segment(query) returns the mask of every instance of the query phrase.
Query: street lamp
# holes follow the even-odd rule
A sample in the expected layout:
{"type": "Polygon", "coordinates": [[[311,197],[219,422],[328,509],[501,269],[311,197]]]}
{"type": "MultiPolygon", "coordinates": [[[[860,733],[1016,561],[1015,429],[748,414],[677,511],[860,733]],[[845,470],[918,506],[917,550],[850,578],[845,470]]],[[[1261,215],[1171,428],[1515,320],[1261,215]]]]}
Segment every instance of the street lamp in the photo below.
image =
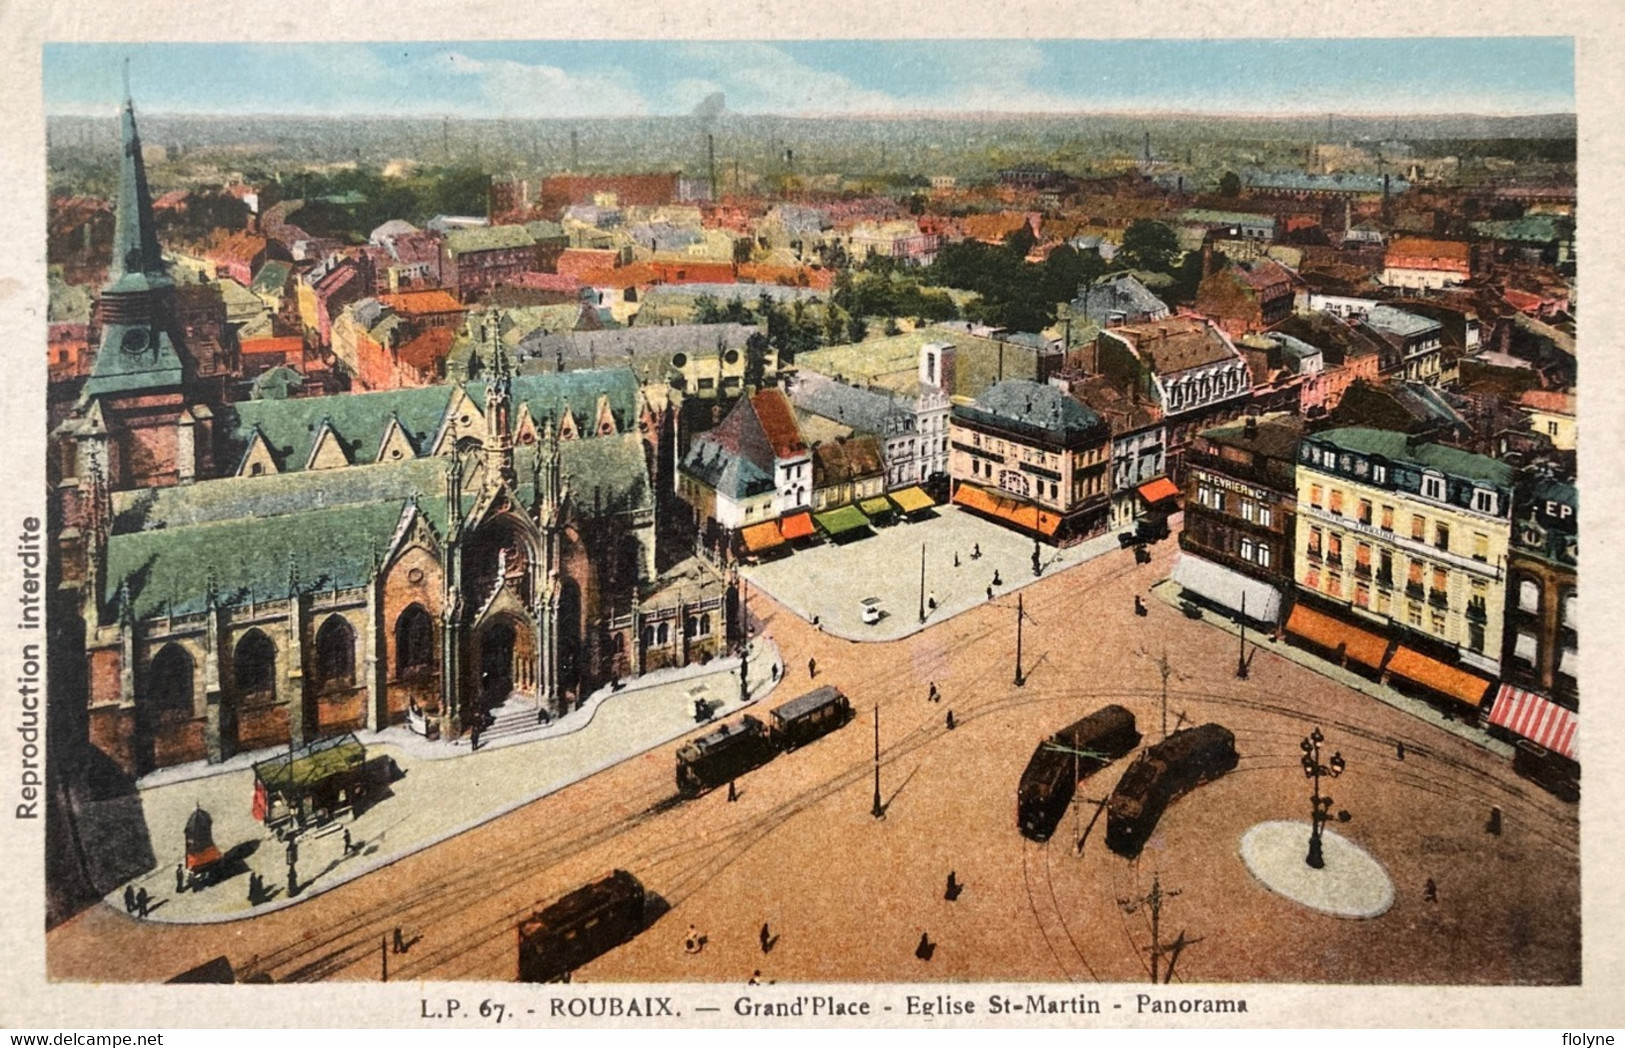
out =
{"type": "Polygon", "coordinates": [[[1333,798],[1329,795],[1322,795],[1320,788],[1321,777],[1337,778],[1346,769],[1346,761],[1335,751],[1328,764],[1321,764],[1321,747],[1324,737],[1317,725],[1308,738],[1301,741],[1300,747],[1303,752],[1301,762],[1304,773],[1313,783],[1311,820],[1312,826],[1306,862],[1311,868],[1322,869],[1325,865],[1322,850],[1322,835],[1324,823],[1331,817],[1329,813],[1333,798]]]}
{"type": "Polygon", "coordinates": [[[874,727],[874,788],[871,815],[878,820],[885,816],[885,808],[881,800],[880,783],[880,755],[879,732],[879,709],[878,702],[875,706],[874,727]]]}

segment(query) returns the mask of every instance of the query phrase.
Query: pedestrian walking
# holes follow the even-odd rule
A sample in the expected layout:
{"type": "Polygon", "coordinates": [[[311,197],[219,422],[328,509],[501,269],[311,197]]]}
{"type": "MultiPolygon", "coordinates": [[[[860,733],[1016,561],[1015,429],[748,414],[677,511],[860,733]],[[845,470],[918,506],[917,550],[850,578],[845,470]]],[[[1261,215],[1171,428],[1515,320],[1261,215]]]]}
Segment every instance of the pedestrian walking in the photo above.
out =
{"type": "Polygon", "coordinates": [[[392,934],[392,944],[391,951],[396,954],[404,954],[407,950],[402,927],[398,925],[394,927],[392,934]]]}
{"type": "Polygon", "coordinates": [[[136,907],[136,897],[133,885],[127,884],[124,890],[123,897],[124,905],[127,913],[134,914],[136,907]]]}
{"type": "Polygon", "coordinates": [[[993,598],[993,590],[991,586],[989,586],[986,591],[987,600],[991,601],[993,598]]]}
{"type": "Polygon", "coordinates": [[[920,960],[929,962],[934,954],[935,945],[930,941],[927,933],[923,931],[915,951],[915,956],[920,960]]]}
{"type": "Polygon", "coordinates": [[[1425,880],[1424,891],[1424,902],[1437,903],[1438,899],[1437,885],[1431,877],[1425,880]]]}
{"type": "Polygon", "coordinates": [[[258,874],[251,870],[248,885],[247,895],[248,903],[251,907],[257,905],[259,901],[259,887],[258,874]]]}
{"type": "Polygon", "coordinates": [[[1406,754],[1404,743],[1401,741],[1396,741],[1396,756],[1399,761],[1405,761],[1405,752],[1406,754]]]}
{"type": "Polygon", "coordinates": [[[996,569],[993,575],[992,584],[995,587],[1003,586],[1000,572],[996,569]]]}
{"type": "Polygon", "coordinates": [[[935,703],[940,701],[940,695],[937,684],[933,681],[929,683],[928,694],[928,701],[935,703]]]}
{"type": "Polygon", "coordinates": [[[150,904],[150,896],[144,886],[137,890],[136,895],[136,907],[138,916],[144,919],[148,916],[150,904]]]}
{"type": "Polygon", "coordinates": [[[343,831],[343,836],[342,841],[344,854],[347,856],[352,852],[352,838],[350,829],[347,826],[343,831]]]}
{"type": "Polygon", "coordinates": [[[1486,828],[1487,833],[1498,836],[1502,834],[1502,809],[1498,806],[1492,806],[1486,828]]]}
{"type": "Polygon", "coordinates": [[[946,712],[946,730],[954,730],[956,726],[955,718],[951,709],[946,712]]]}
{"type": "Polygon", "coordinates": [[[1147,608],[1141,596],[1135,594],[1134,599],[1134,609],[1136,616],[1145,617],[1148,613],[1147,608]]]}
{"type": "Polygon", "coordinates": [[[979,545],[979,542],[973,545],[972,560],[978,559],[982,556],[979,545]]]}
{"type": "Polygon", "coordinates": [[[471,726],[471,749],[476,752],[480,746],[481,724],[480,719],[476,718],[471,726]]]}
{"type": "Polygon", "coordinates": [[[730,803],[737,802],[738,796],[735,781],[730,780],[728,786],[727,801],[730,803]]]}
{"type": "Polygon", "coordinates": [[[177,895],[183,893],[186,887],[185,872],[184,864],[178,863],[175,868],[176,892],[177,895]]]}
{"type": "Polygon", "coordinates": [[[928,597],[927,604],[929,611],[936,611],[938,604],[933,591],[928,597]]]}
{"type": "Polygon", "coordinates": [[[762,951],[765,954],[770,951],[772,944],[772,938],[770,932],[770,927],[768,922],[764,922],[759,933],[759,938],[762,951]]]}
{"type": "Polygon", "coordinates": [[[774,682],[778,682],[780,675],[780,665],[776,662],[771,665],[771,677],[774,682]]]}
{"type": "Polygon", "coordinates": [[[953,556],[953,565],[956,569],[961,566],[959,554],[956,549],[953,556]]]}
{"type": "Polygon", "coordinates": [[[808,663],[808,668],[809,678],[816,678],[817,672],[816,658],[809,658],[808,663]]]}
{"type": "Polygon", "coordinates": [[[957,882],[955,872],[951,870],[948,874],[944,898],[948,901],[956,901],[963,890],[963,885],[957,882]]]}

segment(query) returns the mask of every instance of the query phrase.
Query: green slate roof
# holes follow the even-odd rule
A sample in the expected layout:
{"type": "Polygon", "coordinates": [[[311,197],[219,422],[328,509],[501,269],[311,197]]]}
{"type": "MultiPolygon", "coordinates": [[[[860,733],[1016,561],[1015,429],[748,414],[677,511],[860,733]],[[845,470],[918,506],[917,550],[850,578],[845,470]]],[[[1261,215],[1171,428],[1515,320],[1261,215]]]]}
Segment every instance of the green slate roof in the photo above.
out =
{"type": "MultiPolygon", "coordinates": [[[[520,404],[526,404],[532,417],[540,427],[544,420],[556,421],[562,417],[564,407],[567,402],[578,425],[584,429],[592,425],[599,397],[606,394],[620,433],[636,430],[640,388],[637,378],[629,368],[602,368],[596,369],[517,375],[511,379],[512,407],[516,419],[520,404]]],[[[466,383],[465,389],[477,404],[483,405],[486,385],[484,379],[466,383]]]]}
{"type": "Polygon", "coordinates": [[[216,429],[224,438],[225,458],[222,465],[233,470],[251,445],[256,430],[266,438],[280,472],[303,471],[324,423],[331,425],[353,465],[374,463],[391,420],[398,418],[417,454],[426,454],[452,399],[452,387],[433,386],[373,393],[288,399],[269,399],[236,403],[220,410],[216,429]]]}
{"type": "MultiPolygon", "coordinates": [[[[297,569],[302,588],[320,590],[360,586],[369,579],[374,556],[385,555],[406,508],[414,500],[440,534],[446,533],[445,458],[426,458],[401,463],[206,481],[191,485],[116,495],[104,599],[110,615],[121,584],[128,580],[136,618],[205,611],[206,588],[212,576],[222,606],[286,598],[290,560],[297,569]]],[[[559,445],[562,478],[574,519],[586,520],[623,513],[651,514],[655,503],[639,434],[566,441],[559,445]]],[[[514,456],[518,498],[527,505],[534,501],[535,448],[519,448],[514,456]]],[[[462,512],[471,512],[477,497],[471,477],[462,500],[462,512]]]]}
{"type": "Polygon", "coordinates": [[[168,332],[156,326],[111,324],[104,328],[91,374],[84,391],[87,396],[178,386],[182,383],[184,375],[182,361],[168,332]]]}
{"type": "MultiPolygon", "coordinates": [[[[206,611],[206,586],[214,578],[220,603],[227,605],[287,598],[290,563],[297,568],[301,586],[317,590],[360,586],[370,577],[374,555],[383,555],[399,523],[405,500],[342,507],[314,509],[272,517],[222,520],[190,527],[154,530],[110,537],[107,549],[108,562],[104,602],[112,615],[121,584],[128,582],[134,615],[139,619],[165,614],[191,614],[206,611]]],[[[432,513],[434,500],[426,500],[423,507],[432,513]]]]}
{"type": "Polygon", "coordinates": [[[1405,433],[1369,428],[1345,428],[1326,431],[1310,439],[1361,454],[1382,456],[1392,462],[1406,463],[1465,479],[1487,482],[1510,488],[1516,472],[1507,464],[1498,460],[1440,444],[1428,443],[1410,444],[1405,433]]]}

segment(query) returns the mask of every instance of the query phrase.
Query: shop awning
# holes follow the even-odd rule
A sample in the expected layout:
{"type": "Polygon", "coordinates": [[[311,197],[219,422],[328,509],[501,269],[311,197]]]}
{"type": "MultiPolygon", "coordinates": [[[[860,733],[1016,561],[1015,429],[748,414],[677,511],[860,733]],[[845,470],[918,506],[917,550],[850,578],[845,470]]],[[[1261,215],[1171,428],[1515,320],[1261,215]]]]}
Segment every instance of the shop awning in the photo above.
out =
{"type": "Polygon", "coordinates": [[[1028,502],[981,488],[971,484],[961,483],[955,493],[953,501],[967,508],[1007,522],[1021,528],[1048,536],[1053,536],[1060,523],[1060,516],[1028,502]]]}
{"type": "Polygon", "coordinates": [[[1210,561],[1182,553],[1174,567],[1171,579],[1182,588],[1238,613],[1242,612],[1244,603],[1246,616],[1251,620],[1273,624],[1278,621],[1281,607],[1281,594],[1276,588],[1210,561]]]}
{"type": "Polygon", "coordinates": [[[752,553],[760,553],[780,545],[785,541],[777,522],[769,521],[744,527],[740,534],[746,550],[752,553]]]}
{"type": "Polygon", "coordinates": [[[787,540],[794,540],[812,536],[815,532],[814,523],[811,516],[808,512],[803,511],[781,519],[779,523],[779,528],[783,538],[787,540]]]}
{"type": "Polygon", "coordinates": [[[845,506],[837,509],[814,515],[819,527],[832,537],[846,534],[868,526],[869,521],[860,510],[853,506],[845,506]]]}
{"type": "Polygon", "coordinates": [[[921,488],[916,485],[890,493],[889,497],[903,513],[910,514],[934,507],[934,503],[930,496],[921,488]]]}
{"type": "Polygon", "coordinates": [[[1444,663],[1406,647],[1399,646],[1388,662],[1387,671],[1476,708],[1480,705],[1490,685],[1490,681],[1461,669],[1444,663]]]}
{"type": "Polygon", "coordinates": [[[1155,505],[1171,499],[1177,499],[1180,493],[1178,488],[1168,477],[1158,477],[1138,487],[1138,491],[1142,499],[1149,505],[1155,505]]]}
{"type": "Polygon", "coordinates": [[[1578,760],[1578,715],[1540,695],[1508,684],[1502,684],[1490,715],[1490,723],[1502,727],[1547,749],[1572,759],[1578,760]]]}
{"type": "Polygon", "coordinates": [[[896,512],[891,502],[886,498],[882,496],[861,500],[858,504],[861,511],[871,518],[896,512]]]}
{"type": "Polygon", "coordinates": [[[1322,648],[1335,651],[1341,649],[1349,659],[1373,669],[1380,669],[1389,644],[1386,639],[1300,604],[1293,611],[1287,623],[1287,631],[1322,648]]]}

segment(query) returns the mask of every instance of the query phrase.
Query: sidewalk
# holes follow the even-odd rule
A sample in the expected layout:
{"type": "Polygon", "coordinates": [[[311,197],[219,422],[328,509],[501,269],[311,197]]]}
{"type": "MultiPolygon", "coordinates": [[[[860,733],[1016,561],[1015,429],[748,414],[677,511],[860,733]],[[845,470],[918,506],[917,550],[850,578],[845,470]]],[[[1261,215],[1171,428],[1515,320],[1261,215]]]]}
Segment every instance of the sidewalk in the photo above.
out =
{"type": "MultiPolygon", "coordinates": [[[[449,743],[425,740],[402,726],[357,734],[372,756],[391,756],[403,773],[386,796],[356,817],[337,820],[299,837],[298,894],[289,899],[284,847],[252,817],[253,763],[282,751],[261,751],[218,764],[191,764],[158,771],[137,783],[141,807],[156,862],[154,870],[128,882],[154,900],[148,920],[175,923],[223,922],[290,906],[489,821],[602,770],[694,731],[694,700],[705,698],[719,721],[764,698],[777,684],[772,668],[783,668],[775,644],[760,636],[751,643],[749,700],[741,701],[737,658],[649,674],[618,691],[602,689],[569,715],[484,741],[476,754],[466,738],[449,743]],[[212,815],[215,841],[224,854],[240,858],[242,867],[226,880],[198,891],[176,892],[176,869],[184,857],[183,826],[199,804],[212,815]],[[252,907],[247,899],[250,871],[262,876],[269,898],[252,907]],[[344,850],[344,831],[350,831],[351,850],[344,850]]],[[[113,907],[123,907],[123,884],[104,900],[113,907]]]]}
{"type": "Polygon", "coordinates": [[[1066,548],[1039,545],[1041,575],[1033,575],[1033,539],[949,505],[937,507],[938,518],[877,529],[872,536],[842,545],[827,543],[800,550],[787,557],[741,569],[743,577],[796,614],[837,638],[858,642],[896,641],[989,602],[988,589],[996,601],[1031,583],[1121,548],[1116,533],[1107,533],[1066,548]],[[925,594],[938,602],[920,621],[922,545],[925,552],[925,594]],[[862,623],[864,601],[875,600],[882,616],[877,624],[862,623]],[[996,573],[1001,583],[991,585],[996,573]]]}
{"type": "MultiPolygon", "coordinates": [[[[1339,684],[1360,692],[1508,760],[1514,756],[1514,747],[1491,737],[1480,729],[1456,719],[1448,719],[1431,705],[1384,686],[1307,651],[1254,629],[1248,631],[1249,642],[1256,648],[1299,664],[1339,684]]],[[[1183,590],[1170,579],[1164,579],[1150,586],[1152,594],[1175,608],[1183,609],[1183,590]]],[[[1206,607],[1198,607],[1199,617],[1206,623],[1239,637],[1240,628],[1237,622],[1206,607]]]]}

